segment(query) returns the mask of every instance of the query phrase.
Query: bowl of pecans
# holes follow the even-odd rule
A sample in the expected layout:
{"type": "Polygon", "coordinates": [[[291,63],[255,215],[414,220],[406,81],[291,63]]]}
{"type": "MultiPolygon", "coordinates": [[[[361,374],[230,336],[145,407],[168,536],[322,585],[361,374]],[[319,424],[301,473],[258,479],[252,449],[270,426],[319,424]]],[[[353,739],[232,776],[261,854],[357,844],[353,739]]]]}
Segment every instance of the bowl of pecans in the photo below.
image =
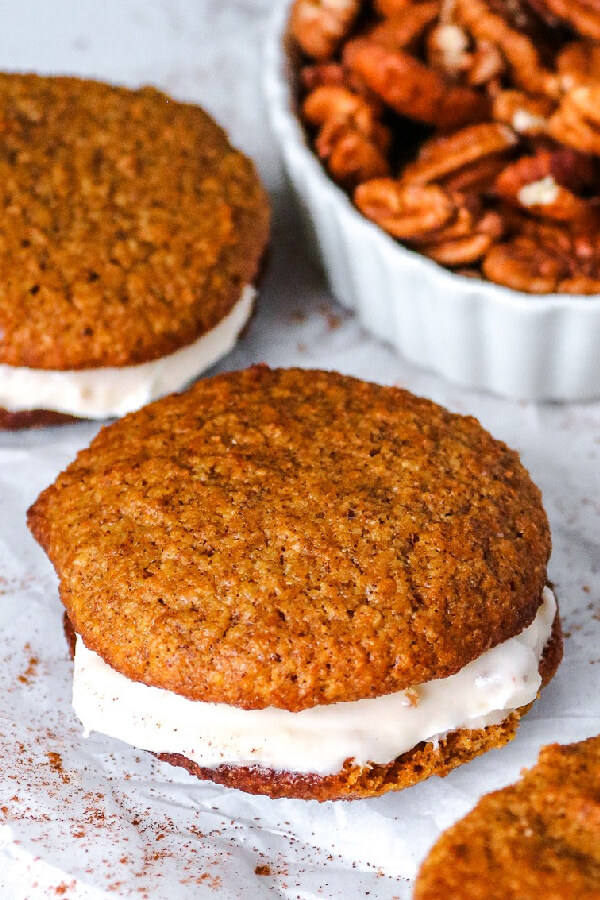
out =
{"type": "Polygon", "coordinates": [[[600,336],[600,42],[600,11],[595,0],[421,0],[298,0],[276,6],[267,43],[265,88],[272,125],[291,182],[324,265],[332,292],[341,303],[356,311],[366,328],[411,360],[462,385],[524,400],[584,400],[600,397],[600,366],[596,360],[600,336]]]}

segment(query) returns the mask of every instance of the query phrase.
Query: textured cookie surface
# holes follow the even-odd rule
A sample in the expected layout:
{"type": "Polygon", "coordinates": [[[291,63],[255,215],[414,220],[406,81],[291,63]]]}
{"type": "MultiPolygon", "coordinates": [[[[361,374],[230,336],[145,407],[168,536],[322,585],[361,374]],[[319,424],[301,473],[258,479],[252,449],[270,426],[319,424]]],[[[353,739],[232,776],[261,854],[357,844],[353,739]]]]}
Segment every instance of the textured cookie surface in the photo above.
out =
{"type": "Polygon", "coordinates": [[[454,900],[537,900],[550,897],[554,900],[590,900],[600,898],[600,736],[579,743],[565,746],[553,745],[541,749],[538,763],[517,784],[485,796],[467,816],[442,835],[422,867],[416,887],[415,900],[454,900]]]}
{"type": "Polygon", "coordinates": [[[125,676],[193,698],[258,709],[271,705],[295,711],[319,704],[376,696],[453,673],[490,647],[520,632],[534,618],[545,582],[551,540],[539,493],[514,453],[484,431],[475,419],[457,416],[397,388],[382,387],[332,373],[257,367],[201,381],[183,394],[165,398],[104,429],[30,509],[28,522],[59,573],[61,596],[74,627],[88,645],[125,676]]]}
{"type": "Polygon", "coordinates": [[[151,87],[136,91],[78,79],[0,73],[0,181],[3,201],[0,213],[0,363],[44,369],[74,369],[137,364],[162,356],[190,343],[217,324],[238,300],[243,286],[254,280],[269,230],[267,201],[250,161],[231,148],[223,131],[199,107],[178,103],[151,87]]]}

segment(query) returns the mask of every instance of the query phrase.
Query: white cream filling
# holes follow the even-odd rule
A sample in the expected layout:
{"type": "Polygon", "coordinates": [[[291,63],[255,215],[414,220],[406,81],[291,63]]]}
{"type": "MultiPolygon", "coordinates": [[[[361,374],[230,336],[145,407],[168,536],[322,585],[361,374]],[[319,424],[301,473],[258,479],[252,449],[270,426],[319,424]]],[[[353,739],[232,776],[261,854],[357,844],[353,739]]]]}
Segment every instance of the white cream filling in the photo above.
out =
{"type": "Polygon", "coordinates": [[[0,364],[0,406],[14,412],[35,409],[50,410],[88,418],[105,418],[125,415],[166,394],[179,390],[231,350],[250,316],[256,292],[252,286],[246,286],[234,308],[212,330],[204,334],[195,342],[159,359],[133,366],[60,371],[33,369],[0,364]]]}
{"type": "Polygon", "coordinates": [[[280,709],[244,710],[224,704],[193,701],[168,691],[134,682],[112,669],[78,637],[74,665],[73,706],[86,735],[95,730],[151,752],[180,753],[202,766],[213,767],[223,764],[256,765],[302,773],[330,774],[338,772],[348,757],[360,764],[389,762],[423,741],[437,742],[457,729],[480,728],[503,721],[512,711],[535,700],[540,687],[539,662],[550,635],[557,606],[552,592],[546,587],[536,618],[523,632],[488,651],[450,677],[427,682],[412,689],[370,699],[314,707],[295,713],[280,709]]]}
{"type": "Polygon", "coordinates": [[[528,207],[536,205],[548,205],[554,203],[557,199],[559,192],[559,187],[552,175],[549,175],[537,181],[524,185],[519,191],[517,196],[520,203],[524,206],[528,207]]]}

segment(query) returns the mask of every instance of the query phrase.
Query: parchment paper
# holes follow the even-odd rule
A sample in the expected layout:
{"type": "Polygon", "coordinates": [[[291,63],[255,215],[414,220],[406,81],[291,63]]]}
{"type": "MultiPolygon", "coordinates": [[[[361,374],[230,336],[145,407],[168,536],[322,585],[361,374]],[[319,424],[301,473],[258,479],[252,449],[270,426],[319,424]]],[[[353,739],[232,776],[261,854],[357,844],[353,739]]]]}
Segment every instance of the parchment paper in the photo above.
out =
{"type": "Polygon", "coordinates": [[[71,668],[63,636],[56,580],[48,561],[26,531],[24,510],[91,437],[99,426],[87,423],[30,434],[0,435],[0,897],[10,899],[148,897],[158,900],[212,897],[235,898],[409,898],[415,869],[440,831],[471,808],[482,793],[513,781],[545,742],[578,740],[600,731],[600,404],[533,406],[465,392],[408,365],[368,336],[327,295],[320,272],[307,254],[267,126],[259,85],[262,30],[272,6],[267,0],[107,0],[56,0],[51,4],[0,1],[0,68],[87,74],[135,85],[149,81],[184,99],[199,101],[227,127],[235,141],[256,159],[276,205],[271,261],[251,329],[220,369],[237,368],[262,360],[274,365],[324,366],[377,381],[402,384],[457,411],[476,414],[487,428],[518,449],[543,493],[553,529],[554,549],[550,571],[560,601],[566,633],[564,665],[522,725],[516,740],[441,779],[435,778],[401,793],[367,801],[322,804],[256,798],[198,781],[126,745],[97,735],[85,740],[70,707],[71,668]]]}

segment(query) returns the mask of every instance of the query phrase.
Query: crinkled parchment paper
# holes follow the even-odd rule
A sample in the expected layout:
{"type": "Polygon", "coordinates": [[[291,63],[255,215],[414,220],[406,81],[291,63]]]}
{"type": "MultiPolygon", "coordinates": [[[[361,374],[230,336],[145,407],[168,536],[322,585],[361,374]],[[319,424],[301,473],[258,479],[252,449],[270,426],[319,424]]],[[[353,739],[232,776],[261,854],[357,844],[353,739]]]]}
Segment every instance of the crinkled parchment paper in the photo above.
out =
{"type": "Polygon", "coordinates": [[[561,604],[566,633],[564,665],[522,725],[516,740],[441,779],[435,778],[401,793],[367,801],[319,804],[258,798],[200,782],[142,752],[96,734],[85,740],[70,707],[71,667],[62,631],[56,580],[48,561],[26,531],[25,510],[37,495],[91,438],[98,426],[87,423],[33,434],[0,435],[0,895],[4,899],[150,897],[156,900],[211,897],[234,898],[408,898],[417,865],[441,830],[469,810],[481,794],[514,780],[523,766],[532,764],[542,743],[579,740],[600,730],[600,404],[532,406],[462,391],[407,365],[369,337],[326,295],[321,276],[304,247],[268,130],[259,87],[261,37],[272,4],[267,0],[109,0],[56,0],[51,5],[23,0],[17,5],[0,1],[0,68],[81,73],[133,84],[152,82],[182,98],[200,101],[227,127],[237,143],[255,158],[274,199],[275,217],[271,264],[250,331],[221,368],[235,368],[263,360],[273,365],[325,366],[386,383],[399,383],[459,411],[477,415],[494,434],[518,449],[543,493],[553,529],[554,547],[550,573],[561,604]]]}

